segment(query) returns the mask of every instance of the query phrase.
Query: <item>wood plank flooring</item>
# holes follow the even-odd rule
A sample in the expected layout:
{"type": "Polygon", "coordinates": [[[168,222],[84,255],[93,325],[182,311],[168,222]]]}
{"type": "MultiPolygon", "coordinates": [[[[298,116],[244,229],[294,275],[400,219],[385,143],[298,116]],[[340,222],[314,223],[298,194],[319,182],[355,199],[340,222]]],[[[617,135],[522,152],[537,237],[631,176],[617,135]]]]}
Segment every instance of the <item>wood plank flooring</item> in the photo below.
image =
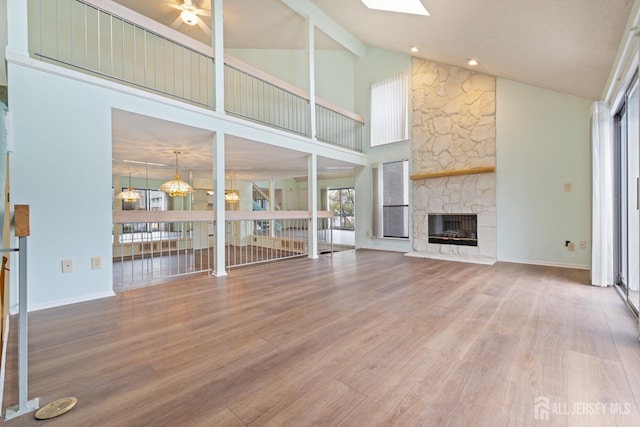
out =
{"type": "MultiPolygon", "coordinates": [[[[282,263],[231,271],[229,278],[185,277],[172,283],[119,293],[116,297],[30,313],[30,398],[40,397],[42,404],[68,395],[78,397],[78,407],[56,419],[37,422],[31,414],[0,424],[10,426],[308,426],[518,426],[541,425],[565,426],[640,425],[640,347],[637,323],[613,288],[587,287],[588,271],[501,263],[485,266],[405,257],[397,253],[356,250],[313,259],[296,259],[282,263]],[[549,402],[535,410],[535,399],[541,397],[549,402]]],[[[4,407],[16,404],[15,341],[9,350],[4,407]]]]}

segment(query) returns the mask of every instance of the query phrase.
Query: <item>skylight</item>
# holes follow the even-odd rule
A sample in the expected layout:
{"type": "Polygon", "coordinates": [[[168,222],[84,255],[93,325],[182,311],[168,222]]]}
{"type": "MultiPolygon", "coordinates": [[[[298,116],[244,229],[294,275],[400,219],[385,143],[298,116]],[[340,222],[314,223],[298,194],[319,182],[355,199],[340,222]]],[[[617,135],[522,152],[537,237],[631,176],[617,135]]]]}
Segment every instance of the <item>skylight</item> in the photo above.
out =
{"type": "Polygon", "coordinates": [[[373,9],[387,11],[429,16],[428,12],[420,0],[361,0],[368,8],[373,9]]]}

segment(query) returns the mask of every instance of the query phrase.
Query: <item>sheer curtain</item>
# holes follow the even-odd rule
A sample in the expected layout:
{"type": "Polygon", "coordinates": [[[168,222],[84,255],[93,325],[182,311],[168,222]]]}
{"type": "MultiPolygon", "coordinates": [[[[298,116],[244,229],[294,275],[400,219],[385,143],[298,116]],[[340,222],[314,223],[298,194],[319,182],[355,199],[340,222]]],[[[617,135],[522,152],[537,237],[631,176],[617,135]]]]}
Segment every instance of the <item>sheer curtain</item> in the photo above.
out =
{"type": "Polygon", "coordinates": [[[605,102],[600,101],[593,104],[591,115],[592,180],[592,244],[591,283],[595,286],[605,286],[614,284],[613,258],[613,175],[613,149],[612,120],[609,108],[605,102]]]}

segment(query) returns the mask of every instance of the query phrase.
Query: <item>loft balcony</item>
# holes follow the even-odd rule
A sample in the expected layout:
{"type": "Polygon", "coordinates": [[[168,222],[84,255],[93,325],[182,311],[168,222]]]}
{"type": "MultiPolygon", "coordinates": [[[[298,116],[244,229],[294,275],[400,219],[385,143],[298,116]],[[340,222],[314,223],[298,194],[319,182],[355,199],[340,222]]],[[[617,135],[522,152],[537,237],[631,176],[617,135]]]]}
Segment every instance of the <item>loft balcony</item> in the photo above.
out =
{"type": "MultiPolygon", "coordinates": [[[[137,19],[135,13],[124,17],[118,15],[124,9],[119,5],[112,10],[104,8],[83,0],[28,0],[29,16],[29,54],[34,58],[158,94],[210,110],[215,110],[216,93],[213,48],[148,19],[137,19]]],[[[312,110],[307,92],[229,56],[224,57],[224,114],[237,117],[298,135],[361,152],[364,118],[318,97],[312,110]],[[312,135],[311,116],[314,110],[316,135],[312,135]]]]}

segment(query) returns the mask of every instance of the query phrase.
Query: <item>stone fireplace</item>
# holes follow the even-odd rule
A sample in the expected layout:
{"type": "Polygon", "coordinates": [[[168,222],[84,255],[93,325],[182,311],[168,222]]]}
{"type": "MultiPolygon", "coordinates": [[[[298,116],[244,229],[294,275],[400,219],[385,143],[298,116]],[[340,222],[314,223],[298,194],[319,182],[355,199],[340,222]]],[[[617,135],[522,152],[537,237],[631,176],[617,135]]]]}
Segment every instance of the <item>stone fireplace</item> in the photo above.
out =
{"type": "Polygon", "coordinates": [[[495,77],[452,66],[415,58],[413,64],[412,99],[413,106],[412,119],[413,249],[410,256],[492,264],[497,258],[495,144],[495,77]],[[444,218],[436,215],[465,216],[473,219],[474,232],[469,222],[455,227],[451,221],[445,226],[444,218]],[[444,229],[436,233],[439,220],[444,229]]]}

